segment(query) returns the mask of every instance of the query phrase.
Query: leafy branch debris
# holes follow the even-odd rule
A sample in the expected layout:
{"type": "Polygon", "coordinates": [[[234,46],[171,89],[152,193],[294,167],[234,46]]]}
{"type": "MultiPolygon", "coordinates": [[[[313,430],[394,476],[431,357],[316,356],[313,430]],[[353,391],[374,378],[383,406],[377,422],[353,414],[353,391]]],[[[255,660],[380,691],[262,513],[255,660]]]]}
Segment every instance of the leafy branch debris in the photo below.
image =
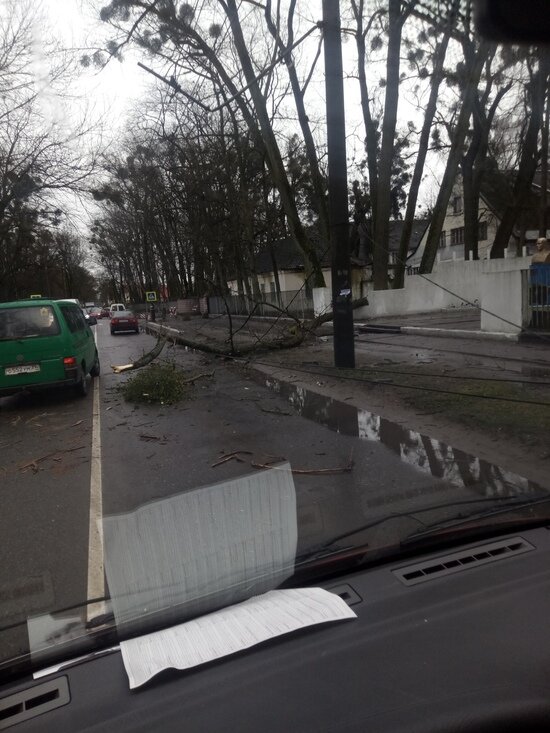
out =
{"type": "Polygon", "coordinates": [[[152,364],[146,368],[138,372],[119,388],[127,402],[153,404],[170,405],[178,402],[188,395],[190,387],[199,379],[213,376],[214,372],[190,375],[174,364],[152,364]]]}

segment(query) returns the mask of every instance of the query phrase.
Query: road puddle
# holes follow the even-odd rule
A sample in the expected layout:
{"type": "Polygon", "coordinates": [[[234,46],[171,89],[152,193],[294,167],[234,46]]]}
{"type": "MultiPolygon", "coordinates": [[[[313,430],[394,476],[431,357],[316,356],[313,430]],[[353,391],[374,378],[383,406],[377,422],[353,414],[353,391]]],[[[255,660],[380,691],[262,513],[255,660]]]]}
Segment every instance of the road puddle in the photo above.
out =
{"type": "MultiPolygon", "coordinates": [[[[289,402],[299,415],[316,422],[338,433],[356,438],[362,441],[381,443],[403,462],[432,477],[443,480],[458,488],[470,488],[487,497],[500,497],[522,495],[534,496],[546,492],[539,485],[498,465],[490,463],[434,438],[406,428],[379,415],[292,384],[271,378],[265,381],[266,386],[289,402]]],[[[409,498],[404,490],[402,498],[409,498]]],[[[395,501],[395,494],[387,500],[395,501]]],[[[379,497],[383,503],[385,497],[379,497]]]]}

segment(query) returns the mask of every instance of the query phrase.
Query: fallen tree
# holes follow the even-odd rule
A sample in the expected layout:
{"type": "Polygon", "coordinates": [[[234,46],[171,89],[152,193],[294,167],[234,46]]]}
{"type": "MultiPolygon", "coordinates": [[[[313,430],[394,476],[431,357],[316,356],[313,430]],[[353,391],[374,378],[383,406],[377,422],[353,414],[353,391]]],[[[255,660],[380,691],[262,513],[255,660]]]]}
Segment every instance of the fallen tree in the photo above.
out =
{"type": "MultiPolygon", "coordinates": [[[[254,306],[243,323],[235,330],[231,315],[227,309],[229,332],[226,342],[228,346],[224,347],[187,338],[180,333],[170,338],[161,324],[158,328],[158,339],[154,348],[132,363],[121,365],[111,365],[113,372],[119,374],[144,367],[158,357],[169,339],[179,344],[194,350],[223,357],[242,357],[277,350],[291,349],[300,346],[307,337],[314,334],[315,330],[324,323],[330,322],[333,318],[332,310],[319,315],[312,320],[300,319],[287,310],[265,301],[255,301],[254,306]],[[273,325],[283,318],[291,320],[293,324],[286,327],[284,335],[265,341],[265,336],[257,337],[255,342],[237,347],[234,339],[237,333],[243,329],[253,317],[258,308],[262,306],[268,306],[278,312],[280,316],[273,325]]],[[[368,305],[368,298],[364,297],[353,301],[352,305],[353,309],[368,305]]]]}
{"type": "MultiPolygon", "coordinates": [[[[228,347],[224,347],[187,338],[180,333],[175,339],[179,344],[195,350],[219,356],[232,357],[250,356],[252,354],[299,347],[307,337],[314,334],[316,329],[323,324],[329,322],[333,319],[333,311],[331,310],[317,316],[313,320],[300,319],[286,310],[265,301],[255,301],[252,311],[238,328],[234,329],[231,314],[228,313],[229,321],[229,334],[227,340],[228,347]],[[258,307],[263,305],[268,306],[280,314],[280,319],[277,319],[273,325],[279,320],[283,318],[291,320],[292,324],[288,325],[283,335],[266,341],[265,336],[257,336],[254,343],[237,346],[234,339],[237,333],[243,329],[253,317],[258,307]]],[[[352,305],[353,309],[368,305],[368,298],[364,297],[353,301],[352,305]]],[[[161,325],[159,332],[163,329],[161,325]]]]}

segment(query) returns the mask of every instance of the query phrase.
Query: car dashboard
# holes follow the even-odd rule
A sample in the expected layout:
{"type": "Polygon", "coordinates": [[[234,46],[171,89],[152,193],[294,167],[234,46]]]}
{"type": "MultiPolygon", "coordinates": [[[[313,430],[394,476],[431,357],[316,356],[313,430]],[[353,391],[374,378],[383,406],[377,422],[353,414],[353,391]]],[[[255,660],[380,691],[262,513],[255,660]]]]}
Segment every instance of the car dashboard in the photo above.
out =
{"type": "Polygon", "coordinates": [[[438,733],[445,731],[527,731],[550,730],[550,532],[544,527],[367,568],[318,584],[340,595],[356,611],[357,619],[316,627],[279,638],[236,655],[185,672],[165,671],[141,688],[130,691],[120,652],[113,652],[74,665],[46,677],[0,687],[0,730],[53,732],[66,731],[204,732],[269,733],[277,731],[371,733],[377,732],[438,733]]]}

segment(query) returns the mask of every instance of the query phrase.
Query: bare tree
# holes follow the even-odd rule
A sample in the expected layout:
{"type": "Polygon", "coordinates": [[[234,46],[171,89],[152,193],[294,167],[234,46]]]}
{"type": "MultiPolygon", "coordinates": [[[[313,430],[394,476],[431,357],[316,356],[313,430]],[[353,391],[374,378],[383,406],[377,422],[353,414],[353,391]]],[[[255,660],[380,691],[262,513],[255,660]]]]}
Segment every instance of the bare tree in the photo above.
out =
{"type": "MultiPolygon", "coordinates": [[[[221,0],[204,4],[199,18],[189,4],[183,4],[177,11],[173,2],[140,2],[136,0],[115,0],[102,9],[101,17],[112,24],[120,34],[117,41],[113,40],[110,47],[113,53],[120,53],[126,44],[134,41],[160,59],[169,59],[176,70],[193,70],[196,79],[212,84],[212,95],[220,94],[238,109],[252,136],[263,145],[270,174],[277,189],[290,231],[303,255],[307,271],[313,285],[323,285],[324,281],[317,250],[303,226],[286,173],[282,154],[268,108],[270,84],[262,85],[262,80],[270,75],[273,67],[272,58],[278,64],[292,52],[287,43],[286,50],[280,55],[276,48],[283,43],[275,25],[274,51],[267,51],[267,58],[257,57],[257,40],[260,34],[254,33],[256,55],[252,55],[251,50],[235,0],[221,0]],[[222,22],[212,22],[221,12],[222,22]]],[[[265,18],[264,8],[251,4],[247,9],[248,14],[256,14],[256,23],[265,18]]],[[[303,99],[303,91],[298,89],[299,83],[291,71],[297,94],[296,99],[303,99]]],[[[318,210],[323,213],[324,197],[319,203],[318,210]]],[[[246,28],[254,28],[254,23],[248,22],[246,28]]]]}
{"type": "Polygon", "coordinates": [[[96,162],[95,146],[99,140],[91,135],[98,132],[96,126],[88,122],[84,113],[78,118],[60,113],[66,103],[66,91],[76,62],[52,41],[44,41],[38,64],[36,56],[36,31],[41,19],[33,4],[9,0],[0,20],[0,291],[5,298],[18,291],[16,274],[25,262],[36,273],[31,252],[43,242],[49,240],[45,233],[59,225],[62,214],[59,195],[68,191],[84,193],[96,162]]]}

